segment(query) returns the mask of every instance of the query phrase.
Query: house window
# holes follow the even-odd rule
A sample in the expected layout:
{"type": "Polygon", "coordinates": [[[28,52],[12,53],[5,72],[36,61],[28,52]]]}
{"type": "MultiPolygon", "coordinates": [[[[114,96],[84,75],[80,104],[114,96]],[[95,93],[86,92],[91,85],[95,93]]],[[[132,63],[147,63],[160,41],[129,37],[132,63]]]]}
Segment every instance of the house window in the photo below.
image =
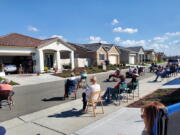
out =
{"type": "Polygon", "coordinates": [[[99,54],[99,60],[105,60],[105,55],[103,54],[99,54]]]}

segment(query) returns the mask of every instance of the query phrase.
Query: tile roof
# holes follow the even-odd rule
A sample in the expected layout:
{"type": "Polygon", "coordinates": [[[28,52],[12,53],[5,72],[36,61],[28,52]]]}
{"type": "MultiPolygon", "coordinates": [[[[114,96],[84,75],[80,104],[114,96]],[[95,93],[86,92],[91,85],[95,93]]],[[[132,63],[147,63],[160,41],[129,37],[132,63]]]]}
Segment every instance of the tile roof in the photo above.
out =
{"type": "Polygon", "coordinates": [[[62,40],[56,37],[57,38],[51,38],[43,40],[39,39],[24,35],[17,33],[13,33],[3,36],[0,37],[0,46],[8,46],[23,47],[32,47],[34,48],[49,44],[50,43],[55,41],[59,41],[65,45],[72,49],[76,49],[70,45],[62,40]]]}

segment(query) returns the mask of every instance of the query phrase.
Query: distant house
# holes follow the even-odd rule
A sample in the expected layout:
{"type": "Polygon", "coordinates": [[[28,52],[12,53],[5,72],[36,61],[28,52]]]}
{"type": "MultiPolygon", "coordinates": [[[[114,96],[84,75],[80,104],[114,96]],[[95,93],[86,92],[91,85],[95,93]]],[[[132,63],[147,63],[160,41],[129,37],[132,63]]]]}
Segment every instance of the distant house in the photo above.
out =
{"type": "Polygon", "coordinates": [[[156,54],[154,50],[155,49],[151,49],[143,51],[145,52],[145,62],[156,62],[157,60],[156,54]]]}
{"type": "Polygon", "coordinates": [[[166,60],[166,54],[165,56],[164,52],[157,52],[156,55],[157,62],[161,62],[166,60]]]}
{"type": "Polygon", "coordinates": [[[90,65],[101,65],[106,61],[104,60],[109,60],[110,64],[120,64],[120,52],[116,47],[115,45],[109,44],[96,43],[88,44],[78,44],[70,43],[73,47],[73,44],[76,49],[75,53],[75,57],[84,58],[89,58],[90,60],[90,65]]]}
{"type": "Polygon", "coordinates": [[[137,52],[131,50],[120,46],[118,46],[116,47],[120,50],[121,54],[120,56],[121,62],[121,64],[136,64],[137,60],[136,61],[137,52]]]}
{"type": "Polygon", "coordinates": [[[64,52],[68,52],[71,63],[71,67],[73,70],[74,66],[74,54],[75,48],[73,47],[69,44],[58,38],[52,38],[43,40],[35,38],[20,34],[16,33],[6,35],[0,37],[0,64],[13,64],[17,66],[18,68],[21,63],[25,71],[28,72],[44,72],[44,67],[48,67],[46,68],[51,69],[55,68],[60,71],[62,70],[61,57],[60,57],[64,52]]]}
{"type": "Polygon", "coordinates": [[[144,50],[142,46],[137,46],[135,47],[130,47],[126,48],[137,53],[136,56],[136,62],[137,64],[141,64],[145,62],[145,54],[144,50]]]}

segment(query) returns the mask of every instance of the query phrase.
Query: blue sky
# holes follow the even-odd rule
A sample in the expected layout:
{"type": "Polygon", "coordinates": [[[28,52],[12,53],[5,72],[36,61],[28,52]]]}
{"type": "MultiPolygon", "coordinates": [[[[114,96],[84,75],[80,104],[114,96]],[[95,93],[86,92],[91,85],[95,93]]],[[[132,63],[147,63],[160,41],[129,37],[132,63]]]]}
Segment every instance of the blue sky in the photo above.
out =
{"type": "Polygon", "coordinates": [[[82,43],[91,43],[96,42],[111,43],[115,43],[126,47],[142,45],[144,48],[148,49],[152,48],[158,51],[163,51],[169,55],[180,55],[180,8],[179,10],[180,0],[0,0],[0,36],[14,32],[20,33],[39,38],[48,38],[58,36],[69,42],[82,43]]]}

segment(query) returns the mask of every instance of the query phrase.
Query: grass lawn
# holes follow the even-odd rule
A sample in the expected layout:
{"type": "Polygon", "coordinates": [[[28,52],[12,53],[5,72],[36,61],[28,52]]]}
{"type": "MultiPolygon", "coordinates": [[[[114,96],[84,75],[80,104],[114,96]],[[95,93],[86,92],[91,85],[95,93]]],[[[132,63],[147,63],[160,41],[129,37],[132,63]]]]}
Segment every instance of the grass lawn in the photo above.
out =
{"type": "Polygon", "coordinates": [[[144,105],[149,103],[150,102],[154,101],[158,101],[162,103],[166,106],[174,104],[180,102],[180,89],[172,90],[168,90],[169,89],[165,90],[158,90],[154,92],[153,93],[148,95],[141,99],[127,106],[130,107],[134,107],[138,108],[143,106],[144,105]]]}

